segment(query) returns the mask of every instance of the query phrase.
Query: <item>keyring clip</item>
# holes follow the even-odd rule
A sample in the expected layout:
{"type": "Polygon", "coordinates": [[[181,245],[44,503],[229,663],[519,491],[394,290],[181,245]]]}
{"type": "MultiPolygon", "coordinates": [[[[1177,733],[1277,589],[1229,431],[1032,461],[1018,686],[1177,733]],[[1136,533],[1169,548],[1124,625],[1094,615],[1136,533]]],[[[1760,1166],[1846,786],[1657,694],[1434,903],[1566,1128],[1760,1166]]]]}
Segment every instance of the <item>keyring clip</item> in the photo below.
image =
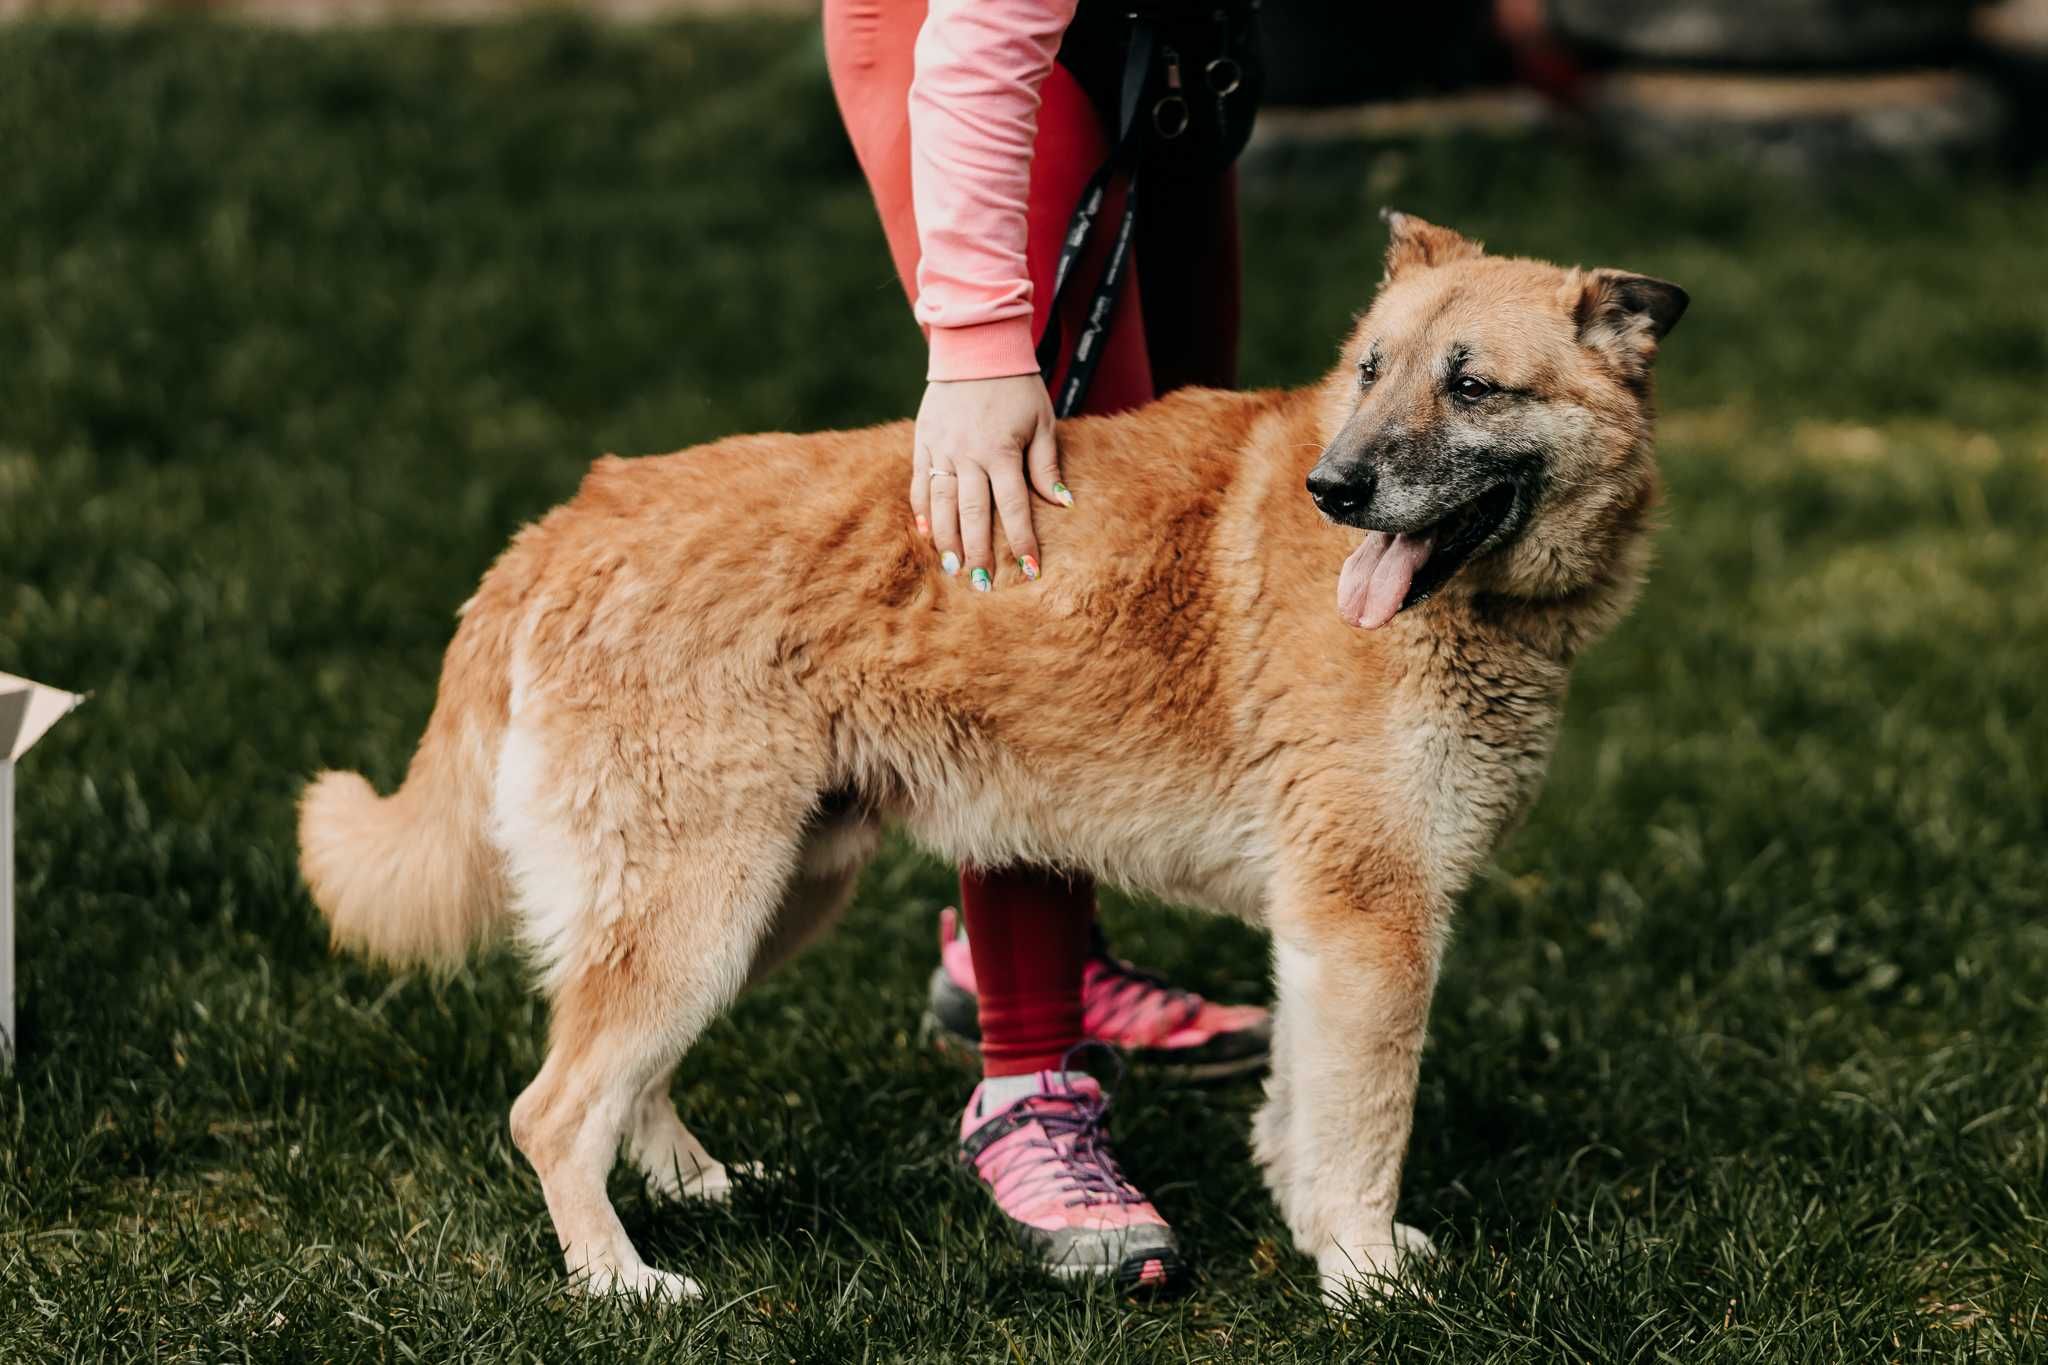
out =
{"type": "Polygon", "coordinates": [[[1227,96],[1236,92],[1243,84],[1243,67],[1236,59],[1226,56],[1211,59],[1204,68],[1205,77],[1212,92],[1219,96],[1227,96]]]}
{"type": "Polygon", "coordinates": [[[1171,140],[1183,134],[1187,129],[1191,120],[1191,115],[1186,100],[1178,94],[1170,94],[1157,101],[1153,107],[1152,115],[1155,131],[1163,140],[1171,140]]]}

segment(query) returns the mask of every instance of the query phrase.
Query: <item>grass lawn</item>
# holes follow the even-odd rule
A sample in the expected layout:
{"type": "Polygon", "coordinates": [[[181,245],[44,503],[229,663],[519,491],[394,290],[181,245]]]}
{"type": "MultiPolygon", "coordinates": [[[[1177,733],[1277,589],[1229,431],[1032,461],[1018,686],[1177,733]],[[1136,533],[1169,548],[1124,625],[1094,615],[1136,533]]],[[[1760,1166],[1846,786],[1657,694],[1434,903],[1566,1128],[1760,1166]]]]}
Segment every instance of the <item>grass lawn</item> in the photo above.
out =
{"type": "MultiPolygon", "coordinates": [[[[1454,142],[1353,147],[1248,184],[1247,380],[1298,383],[1317,373],[1377,274],[1376,205],[1390,201],[1517,251],[1640,268],[1684,282],[1696,303],[1665,355],[1667,531],[1644,604],[1582,667],[1546,797],[1466,903],[1435,1010],[1402,1212],[1446,1251],[1417,1294],[1356,1315],[1326,1313],[1246,1159],[1255,1085],[1191,1094],[1132,1081],[1115,1114],[1122,1152],[1198,1255],[1199,1282],[1183,1300],[1140,1306],[1036,1277],[951,1167],[950,1131],[967,1079],[915,1037],[946,869],[899,847],[874,866],[845,930],[714,1028],[684,1066],[686,1118],[718,1153],[769,1163],[729,1210],[657,1208],[618,1178],[622,1214],[652,1260],[705,1281],[703,1303],[662,1313],[568,1298],[537,1185],[506,1137],[506,1107],[535,1069],[545,1022],[508,953],[439,984],[332,959],[293,869],[291,799],[306,772],[331,762],[395,781],[426,716],[454,609],[517,524],[567,495],[594,454],[666,450],[736,430],[854,425],[911,410],[922,358],[805,28],[747,23],[623,33],[550,25],[305,37],[208,28],[0,29],[0,668],[97,694],[26,761],[20,791],[22,1059],[0,1086],[0,1359],[375,1359],[1913,1361],[2048,1357],[2048,551],[2048,316],[2040,293],[2048,184],[1844,184],[1822,194],[1705,170],[1625,174],[1549,147],[1454,142]]],[[[1124,951],[1225,997],[1264,996],[1264,944],[1241,926],[1113,900],[1105,912],[1124,951]]]]}

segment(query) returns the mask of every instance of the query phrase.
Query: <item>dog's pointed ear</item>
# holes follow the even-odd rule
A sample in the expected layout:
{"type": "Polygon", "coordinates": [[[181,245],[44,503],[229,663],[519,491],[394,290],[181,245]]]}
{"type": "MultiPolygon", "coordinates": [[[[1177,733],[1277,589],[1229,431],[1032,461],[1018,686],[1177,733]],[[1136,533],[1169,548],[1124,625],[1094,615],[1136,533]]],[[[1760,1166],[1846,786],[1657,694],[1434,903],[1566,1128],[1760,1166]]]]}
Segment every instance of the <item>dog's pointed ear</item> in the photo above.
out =
{"type": "Polygon", "coordinates": [[[1484,254],[1483,246],[1450,229],[1438,226],[1414,216],[1384,207],[1379,215],[1390,231],[1385,260],[1384,280],[1391,281],[1408,269],[1442,265],[1455,260],[1477,258],[1484,254]]]}
{"type": "Polygon", "coordinates": [[[1676,325],[1688,306],[1689,296],[1681,287],[1661,279],[1615,270],[1569,271],[1566,282],[1566,305],[1571,311],[1581,344],[1608,356],[1626,382],[1636,384],[1646,378],[1663,337],[1676,325]]]}
{"type": "Polygon", "coordinates": [[[1655,345],[1677,324],[1689,305],[1689,294],[1676,284],[1652,277],[1609,269],[1598,269],[1581,275],[1573,311],[1581,340],[1595,346],[1633,339],[1655,345]]]}

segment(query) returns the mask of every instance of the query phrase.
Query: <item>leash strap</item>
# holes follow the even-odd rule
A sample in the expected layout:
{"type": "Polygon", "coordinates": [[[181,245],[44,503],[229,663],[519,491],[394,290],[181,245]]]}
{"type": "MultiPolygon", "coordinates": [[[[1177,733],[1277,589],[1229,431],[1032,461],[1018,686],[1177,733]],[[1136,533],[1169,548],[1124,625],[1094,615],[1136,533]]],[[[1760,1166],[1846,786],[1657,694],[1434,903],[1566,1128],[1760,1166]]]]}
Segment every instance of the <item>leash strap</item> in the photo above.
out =
{"type": "MultiPolygon", "coordinates": [[[[1047,321],[1036,354],[1044,382],[1052,385],[1061,349],[1060,307],[1074,267],[1090,238],[1114,174],[1129,161],[1146,78],[1152,64],[1156,35],[1149,19],[1135,20],[1126,56],[1120,98],[1120,119],[1116,140],[1107,158],[1090,179],[1071,218],[1056,267],[1047,321]]],[[[1126,179],[1124,211],[1118,230],[1075,343],[1066,378],[1053,402],[1056,417],[1070,417],[1078,410],[1093,379],[1129,261],[1138,205],[1138,175],[1134,163],[1126,179]]]]}
{"type": "Polygon", "coordinates": [[[1098,366],[1129,259],[1137,212],[1138,178],[1135,168],[1126,180],[1126,204],[1111,251],[1077,337],[1066,375],[1054,406],[1056,416],[1070,416],[1079,410],[1098,366]]]}

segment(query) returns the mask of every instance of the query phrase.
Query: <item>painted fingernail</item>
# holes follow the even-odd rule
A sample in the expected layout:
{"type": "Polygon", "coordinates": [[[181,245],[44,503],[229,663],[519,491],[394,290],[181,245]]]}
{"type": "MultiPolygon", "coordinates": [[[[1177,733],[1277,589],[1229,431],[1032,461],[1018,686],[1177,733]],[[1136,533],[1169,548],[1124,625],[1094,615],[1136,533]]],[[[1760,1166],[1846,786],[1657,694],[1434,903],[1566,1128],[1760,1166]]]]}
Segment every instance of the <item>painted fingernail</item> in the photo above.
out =
{"type": "Polygon", "coordinates": [[[1069,507],[1074,506],[1074,497],[1070,489],[1062,482],[1056,482],[1053,486],[1053,492],[1062,505],[1069,507]]]}
{"type": "Polygon", "coordinates": [[[986,592],[992,590],[992,582],[990,574],[985,568],[976,567],[970,571],[970,582],[975,591],[986,592]]]}
{"type": "Polygon", "coordinates": [[[919,515],[915,518],[917,530],[920,536],[929,537],[929,522],[927,516],[919,515]]]}
{"type": "Polygon", "coordinates": [[[941,556],[941,568],[947,575],[956,575],[960,567],[960,560],[958,554],[948,549],[941,556]]]}
{"type": "Polygon", "coordinates": [[[1018,557],[1017,562],[1026,579],[1030,581],[1036,581],[1040,576],[1040,567],[1035,557],[1027,554],[1018,557]]]}

